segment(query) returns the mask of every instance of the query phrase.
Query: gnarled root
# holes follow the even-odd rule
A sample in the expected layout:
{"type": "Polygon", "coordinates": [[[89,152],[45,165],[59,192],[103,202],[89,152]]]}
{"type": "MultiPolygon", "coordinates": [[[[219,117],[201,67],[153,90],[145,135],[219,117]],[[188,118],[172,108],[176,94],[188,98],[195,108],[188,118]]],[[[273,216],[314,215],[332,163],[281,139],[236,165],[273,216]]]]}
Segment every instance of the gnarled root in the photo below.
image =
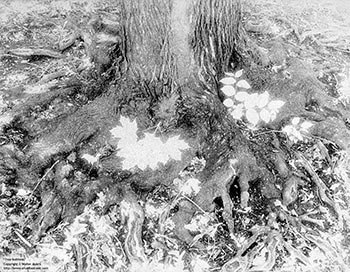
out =
{"type": "Polygon", "coordinates": [[[122,218],[122,222],[126,227],[126,235],[125,242],[124,246],[126,255],[131,263],[138,262],[145,262],[147,259],[146,255],[145,255],[141,236],[142,234],[142,227],[144,219],[144,212],[141,206],[138,204],[136,196],[135,196],[130,189],[125,192],[124,198],[120,204],[122,218]]]}

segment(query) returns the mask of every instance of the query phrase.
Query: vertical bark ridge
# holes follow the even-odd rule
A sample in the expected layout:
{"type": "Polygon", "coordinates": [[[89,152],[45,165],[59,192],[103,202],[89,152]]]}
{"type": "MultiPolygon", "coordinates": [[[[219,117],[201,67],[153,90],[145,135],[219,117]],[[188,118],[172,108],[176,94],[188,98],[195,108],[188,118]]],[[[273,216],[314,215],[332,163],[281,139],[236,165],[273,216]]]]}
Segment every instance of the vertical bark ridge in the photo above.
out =
{"type": "Polygon", "coordinates": [[[207,85],[217,86],[217,80],[225,71],[237,67],[242,58],[242,53],[246,50],[240,47],[243,41],[241,21],[241,10],[240,1],[206,0],[208,1],[194,0],[192,14],[192,30],[191,44],[195,57],[196,62],[200,68],[200,73],[207,85]]]}
{"type": "Polygon", "coordinates": [[[171,3],[167,0],[163,1],[159,0],[125,1],[124,2],[125,12],[128,61],[130,65],[129,70],[137,77],[153,81],[166,77],[169,78],[173,75],[173,65],[169,51],[169,38],[170,28],[169,23],[171,3]]]}

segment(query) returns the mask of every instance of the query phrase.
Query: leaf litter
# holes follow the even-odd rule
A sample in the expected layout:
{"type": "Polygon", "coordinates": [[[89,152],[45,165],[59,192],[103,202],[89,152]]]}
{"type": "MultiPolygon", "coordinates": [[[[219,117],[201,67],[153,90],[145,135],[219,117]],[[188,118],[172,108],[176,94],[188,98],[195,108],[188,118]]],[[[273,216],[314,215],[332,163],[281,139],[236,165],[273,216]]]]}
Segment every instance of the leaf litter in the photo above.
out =
{"type": "Polygon", "coordinates": [[[184,140],[180,139],[180,136],[174,136],[170,137],[164,141],[153,133],[145,133],[143,138],[139,139],[137,135],[138,129],[136,119],[132,121],[127,118],[122,116],[120,119],[121,125],[110,130],[112,136],[119,139],[118,146],[118,154],[123,160],[123,169],[132,169],[136,167],[144,171],[148,167],[154,170],[161,164],[165,165],[170,160],[181,160],[182,152],[190,147],[184,140]]]}

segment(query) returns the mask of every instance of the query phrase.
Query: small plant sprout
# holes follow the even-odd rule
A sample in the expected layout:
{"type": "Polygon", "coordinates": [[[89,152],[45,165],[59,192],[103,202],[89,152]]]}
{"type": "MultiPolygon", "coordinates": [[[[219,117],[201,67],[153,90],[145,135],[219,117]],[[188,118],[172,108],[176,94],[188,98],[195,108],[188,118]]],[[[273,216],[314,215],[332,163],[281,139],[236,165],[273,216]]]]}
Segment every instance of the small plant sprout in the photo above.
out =
{"type": "Polygon", "coordinates": [[[294,143],[296,143],[299,141],[303,141],[304,139],[304,135],[308,133],[308,131],[313,125],[314,124],[308,121],[301,122],[301,119],[298,117],[296,117],[291,120],[291,124],[290,125],[286,125],[282,130],[283,132],[287,134],[288,138],[294,143]]]}
{"type": "Polygon", "coordinates": [[[21,188],[17,191],[17,196],[22,196],[23,197],[29,195],[31,192],[28,190],[21,188]]]}
{"type": "Polygon", "coordinates": [[[180,190],[180,191],[182,194],[190,196],[191,195],[197,195],[201,188],[200,183],[201,183],[198,179],[192,178],[190,178],[183,184],[180,190]]]}
{"type": "Polygon", "coordinates": [[[99,192],[97,195],[97,199],[96,199],[95,203],[97,207],[104,208],[107,202],[107,200],[106,196],[103,192],[99,192]]]}
{"type": "Polygon", "coordinates": [[[100,154],[95,154],[97,155],[93,156],[89,154],[84,154],[80,157],[85,160],[90,164],[93,165],[99,161],[100,154]]]}
{"type": "Polygon", "coordinates": [[[250,84],[246,80],[237,78],[242,77],[243,71],[241,70],[234,73],[225,73],[226,77],[219,81],[224,85],[221,89],[226,98],[223,103],[228,109],[231,115],[234,119],[241,120],[244,116],[246,120],[253,128],[257,126],[259,122],[269,123],[275,119],[279,110],[286,102],[279,100],[270,100],[269,92],[259,93],[248,93],[247,90],[251,88],[250,84]]]}
{"type": "Polygon", "coordinates": [[[123,158],[122,165],[123,169],[132,169],[136,167],[142,170],[149,168],[153,170],[157,168],[159,164],[165,164],[170,160],[181,160],[182,151],[188,149],[189,145],[185,141],[180,139],[180,136],[175,136],[168,138],[166,142],[163,141],[153,133],[144,133],[144,138],[138,140],[137,132],[138,128],[136,120],[132,121],[122,116],[120,120],[121,125],[110,130],[112,136],[119,139],[118,146],[118,156],[123,158]]]}

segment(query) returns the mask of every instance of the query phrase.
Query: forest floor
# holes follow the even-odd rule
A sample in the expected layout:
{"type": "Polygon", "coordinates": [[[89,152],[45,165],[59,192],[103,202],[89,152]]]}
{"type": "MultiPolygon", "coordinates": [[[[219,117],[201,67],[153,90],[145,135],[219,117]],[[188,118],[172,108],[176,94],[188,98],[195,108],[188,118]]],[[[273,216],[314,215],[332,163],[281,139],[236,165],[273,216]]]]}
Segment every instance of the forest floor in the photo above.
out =
{"type": "MultiPolygon", "coordinates": [[[[40,0],[34,1],[0,0],[0,128],[11,122],[15,114],[12,109],[34,96],[47,93],[60,86],[61,82],[73,76],[87,84],[91,79],[83,72],[92,66],[82,40],[73,38],[76,31],[83,32],[90,18],[98,14],[105,15],[114,12],[112,0],[78,0],[64,1],[40,0]]],[[[27,225],[38,204],[32,198],[32,193],[28,188],[9,185],[0,180],[0,270],[19,271],[16,267],[30,271],[41,269],[48,271],[75,271],[81,261],[78,257],[84,258],[86,271],[128,271],[128,263],[122,243],[126,235],[121,224],[120,212],[116,206],[106,214],[102,212],[106,200],[103,193],[71,224],[61,224],[50,230],[40,242],[33,244],[27,234],[30,230],[27,225]]],[[[350,10],[350,2],[345,0],[289,0],[243,0],[244,26],[249,34],[262,49],[273,39],[281,39],[294,48],[290,53],[312,64],[319,80],[326,85],[328,94],[345,104],[350,102],[350,10]]],[[[320,229],[322,239],[299,242],[300,250],[308,251],[303,257],[298,253],[282,257],[288,250],[279,249],[276,259],[267,257],[269,253],[257,255],[252,266],[266,268],[273,263],[274,271],[350,271],[350,239],[348,230],[350,205],[350,154],[335,148],[326,147],[314,139],[310,140],[295,131],[289,135],[294,143],[294,148],[302,152],[320,177],[331,189],[338,205],[340,218],[335,220],[326,209],[322,210],[323,218],[309,214],[305,219],[315,232],[320,229]]],[[[186,227],[197,234],[192,245],[186,248],[174,239],[165,237],[165,244],[158,243],[153,237],[161,236],[157,231],[158,218],[172,196],[160,188],[139,203],[145,208],[146,219],[143,234],[145,252],[149,259],[147,268],[143,267],[143,271],[222,271],[227,272],[252,271],[244,263],[244,255],[237,267],[222,266],[237,253],[232,248],[249,240],[245,235],[234,237],[224,237],[225,232],[220,224],[212,220],[212,215],[199,215],[186,227]],[[190,248],[199,241],[202,248],[190,248]]],[[[45,113],[54,117],[70,110],[74,105],[57,104],[45,113]]],[[[306,189],[298,196],[305,202],[313,198],[311,189],[306,189]]],[[[245,216],[244,221],[234,223],[251,225],[256,217],[245,216]]],[[[84,104],[88,98],[82,94],[75,102],[84,104]]],[[[0,145],[8,144],[6,139],[0,135],[0,145]]],[[[168,219],[166,228],[171,232],[172,222],[168,219]]],[[[94,157],[86,157],[89,163],[93,163],[94,157]]],[[[133,271],[142,269],[135,264],[133,271]]],[[[276,236],[270,236],[271,241],[277,240],[276,236]]],[[[279,247],[271,242],[270,247],[279,247]]],[[[285,235],[293,236],[286,231],[285,235]]]]}

